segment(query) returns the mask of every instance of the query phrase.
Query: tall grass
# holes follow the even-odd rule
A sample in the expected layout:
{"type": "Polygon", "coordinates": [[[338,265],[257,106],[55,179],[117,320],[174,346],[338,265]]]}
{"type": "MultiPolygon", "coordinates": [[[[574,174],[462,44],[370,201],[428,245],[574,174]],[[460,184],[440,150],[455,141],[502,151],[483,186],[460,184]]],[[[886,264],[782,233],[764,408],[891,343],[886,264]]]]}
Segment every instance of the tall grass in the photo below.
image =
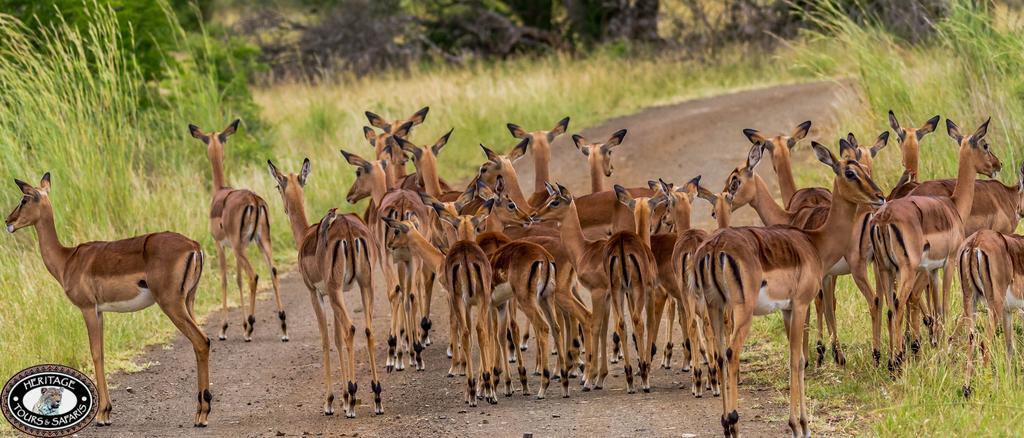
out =
{"type": "MultiPolygon", "coordinates": [[[[1024,136],[1024,82],[1019,73],[1024,63],[1024,32],[1010,12],[985,1],[953,0],[949,15],[936,24],[936,37],[916,47],[898,40],[877,23],[862,25],[852,22],[830,1],[822,2],[812,17],[821,28],[781,56],[795,60],[798,69],[825,77],[850,76],[863,101],[855,102],[841,114],[840,128],[868,139],[889,128],[886,113],[891,108],[904,126],[918,126],[936,113],[951,119],[970,132],[987,117],[992,117],[988,138],[1004,165],[1003,183],[1016,184],[1016,170],[1024,152],[1020,146],[1024,136]]],[[[966,359],[964,338],[949,346],[943,339],[939,350],[925,346],[898,377],[893,377],[883,364],[877,367],[871,358],[871,332],[866,303],[852,281],[845,277],[839,281],[839,328],[848,363],[842,370],[832,364],[808,370],[808,397],[815,412],[814,430],[839,434],[875,433],[880,435],[963,436],[1017,436],[1024,427],[1024,417],[1018,412],[1024,397],[1019,377],[1005,361],[1002,340],[989,345],[993,359],[989,366],[981,366],[974,379],[974,393],[968,401],[961,396],[966,359]]],[[[769,344],[762,356],[752,358],[759,370],[755,378],[783,386],[788,385],[788,369],[778,358],[789,353],[777,317],[758,322],[753,337],[769,344]]],[[[956,148],[941,122],[939,128],[922,142],[921,179],[955,178],[957,163],[956,148]]],[[[891,188],[902,172],[897,145],[892,142],[875,160],[875,177],[884,188],[891,188]]],[[[798,177],[803,185],[826,185],[829,173],[809,164],[798,177]]],[[[946,327],[950,327],[960,315],[960,284],[953,284],[954,303],[946,327]]],[[[980,313],[978,320],[984,322],[987,315],[980,313]]],[[[883,352],[887,335],[883,327],[883,352]]]]}
{"type": "MultiPolygon", "coordinates": [[[[133,54],[122,49],[133,46],[120,40],[116,15],[112,7],[92,3],[87,27],[76,28],[64,23],[33,31],[9,16],[0,14],[0,157],[0,178],[8,184],[0,193],[0,206],[13,209],[21,195],[11,178],[18,178],[37,184],[44,171],[52,172],[51,196],[58,233],[66,246],[93,240],[108,240],[171,229],[203,242],[211,250],[206,211],[209,201],[209,173],[203,148],[187,135],[187,122],[211,126],[225,123],[231,112],[217,90],[215,77],[184,66],[174,68],[172,77],[160,83],[145,82],[133,54]]],[[[0,376],[9,376],[21,368],[43,362],[58,362],[85,369],[92,368],[82,316],[42,264],[34,231],[26,229],[6,237],[0,256],[0,296],[5,310],[0,313],[0,376]]],[[[133,314],[106,315],[106,361],[113,369],[126,368],[132,352],[173,332],[173,327],[155,307],[133,314]]],[[[197,308],[205,311],[213,303],[216,274],[208,268],[197,308]]],[[[184,45],[168,48],[168,54],[187,62],[198,54],[184,45]]]]}

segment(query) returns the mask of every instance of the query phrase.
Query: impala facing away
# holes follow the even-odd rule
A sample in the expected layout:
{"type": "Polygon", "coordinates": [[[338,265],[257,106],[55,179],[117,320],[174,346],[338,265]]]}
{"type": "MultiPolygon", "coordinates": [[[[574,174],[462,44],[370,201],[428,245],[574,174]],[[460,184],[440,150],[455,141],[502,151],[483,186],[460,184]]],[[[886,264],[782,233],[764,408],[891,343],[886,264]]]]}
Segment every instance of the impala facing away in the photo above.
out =
{"type": "Polygon", "coordinates": [[[357,382],[355,377],[354,346],[355,328],[341,293],[357,285],[360,290],[370,368],[372,375],[371,388],[374,393],[374,410],[377,415],[383,414],[380,383],[375,353],[376,345],[372,330],[373,312],[373,266],[378,264],[376,245],[371,233],[361,219],[352,214],[336,215],[332,209],[320,223],[309,225],[304,204],[304,188],[311,173],[310,161],[305,159],[299,173],[282,174],[269,159],[268,167],[281,195],[285,213],[289,218],[293,235],[298,251],[298,269],[309,292],[321,339],[322,357],[326,398],[323,407],[325,415],[332,415],[334,399],[330,361],[330,338],[327,319],[324,312],[324,299],[326,295],[333,316],[335,340],[342,375],[348,380],[346,390],[343,394],[346,417],[353,418],[355,413],[357,382]]]}
{"type": "Polygon", "coordinates": [[[227,186],[224,170],[224,145],[230,136],[236,132],[240,121],[236,119],[220,132],[205,132],[195,125],[189,125],[190,135],[206,144],[208,157],[212,166],[213,184],[213,197],[210,215],[210,224],[220,264],[223,319],[219,339],[225,341],[228,326],[227,295],[227,261],[224,248],[230,245],[236,257],[236,281],[240,296],[240,306],[244,307],[243,272],[248,279],[249,293],[249,304],[243,324],[243,339],[249,343],[254,328],[256,300],[259,279],[246,255],[246,250],[250,242],[256,242],[271,273],[273,289],[282,331],[281,341],[288,342],[286,315],[281,301],[279,281],[276,268],[273,263],[269,214],[266,202],[254,192],[243,189],[234,189],[227,186]]]}
{"type": "MultiPolygon", "coordinates": [[[[786,227],[742,227],[717,230],[694,254],[697,273],[694,277],[706,299],[719,351],[724,353],[724,385],[722,424],[726,436],[738,436],[739,359],[754,316],[781,310],[786,324],[790,345],[790,411],[789,424],[794,436],[810,436],[804,389],[804,327],[810,303],[818,293],[826,270],[844,256],[845,248],[842,244],[852,233],[854,215],[858,205],[883,203],[884,197],[864,167],[855,160],[839,160],[824,146],[812,141],[812,147],[819,161],[830,167],[835,175],[829,214],[823,226],[812,231],[786,227]]],[[[752,170],[761,157],[761,148],[753,147],[746,166],[752,170]]]]}
{"type": "Polygon", "coordinates": [[[37,188],[19,180],[14,180],[24,196],[6,220],[6,230],[11,233],[25,227],[35,227],[44,265],[65,291],[67,297],[82,313],[87,328],[98,393],[98,410],[95,421],[98,426],[109,426],[112,407],[104,370],[103,312],[136,312],[156,303],[178,329],[192,343],[197,361],[198,399],[194,420],[194,427],[206,427],[212,399],[209,387],[209,362],[210,340],[196,322],[193,307],[203,267],[203,254],[198,243],[179,234],[171,232],[153,233],[121,240],[89,242],[72,247],[63,246],[56,232],[52,205],[49,197],[51,186],[50,174],[46,172],[37,188]]]}

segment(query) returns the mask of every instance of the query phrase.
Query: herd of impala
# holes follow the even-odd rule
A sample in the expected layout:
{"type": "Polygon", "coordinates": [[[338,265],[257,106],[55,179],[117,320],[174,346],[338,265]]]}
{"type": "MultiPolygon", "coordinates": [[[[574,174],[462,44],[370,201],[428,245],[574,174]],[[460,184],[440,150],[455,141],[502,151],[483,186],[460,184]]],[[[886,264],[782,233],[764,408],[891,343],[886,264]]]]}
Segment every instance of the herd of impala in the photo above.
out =
{"type": "MultiPolygon", "coordinates": [[[[1024,237],[1011,235],[1024,211],[1024,184],[1010,187],[993,180],[976,181],[976,174],[994,177],[1002,167],[986,142],[988,120],[968,136],[948,118],[945,127],[958,148],[959,168],[956,180],[917,181],[920,141],[940,123],[938,115],[916,128],[902,126],[891,111],[888,121],[900,144],[905,174],[887,197],[872,179],[872,162],[890,139],[886,130],[870,145],[859,143],[852,133],[839,140],[839,156],[813,140],[810,149],[834,173],[833,187],[796,189],[789,156],[809,132],[811,121],[798,125],[792,134],[769,137],[751,128],[743,131],[752,144],[745,162],[730,173],[721,192],[705,190],[699,175],[680,186],[659,178],[646,187],[605,190],[604,180],[612,174],[611,154],[625,139],[626,129],[597,144],[573,134],[573,143],[588,160],[593,193],[577,197],[549,178],[551,142],[568,130],[568,117],[548,131],[528,131],[509,123],[508,130],[520,142],[504,155],[481,145],[487,159],[464,191],[452,190],[438,175],[438,159],[452,132],[425,146],[407,140],[411,129],[426,120],[427,107],[406,120],[388,121],[368,111],[364,136],[375,149],[374,161],[341,150],[344,159],[356,169],[356,178],[346,198],[351,204],[370,197],[364,216],[329,211],[315,224],[308,223],[303,194],[312,170],[307,158],[297,173],[282,172],[268,160],[298,251],[298,269],[310,295],[323,346],[324,414],[333,414],[330,326],[344,383],[342,404],[347,417],[355,417],[357,386],[354,340],[357,330],[342,293],[359,286],[375,414],[384,413],[372,320],[375,267],[382,275],[391,310],[385,370],[424,369],[423,349],[431,343],[431,295],[436,280],[448,291],[451,375],[466,375],[465,402],[475,406],[478,398],[496,404],[499,390],[508,397],[515,389],[510,364],[516,364],[520,392],[530,394],[523,351],[532,328],[537,346],[538,398],[543,398],[553,377],[548,356],[557,353],[556,371],[563,397],[569,397],[570,378],[582,376],[582,391],[603,387],[610,362],[623,361],[627,392],[635,392],[634,365],[643,391],[648,391],[659,329],[666,310],[669,321],[662,366],[668,368],[672,353],[672,329],[677,319],[683,336],[684,370],[691,372],[691,392],[698,398],[707,388],[723,400],[722,422],[726,436],[737,436],[739,359],[754,316],[782,311],[790,346],[790,427],[794,436],[809,436],[803,372],[811,356],[805,333],[812,301],[818,316],[817,364],[821,365],[826,355],[822,322],[827,322],[833,358],[839,366],[846,362],[836,334],[835,276],[851,274],[867,303],[873,325],[873,359],[880,364],[882,305],[887,306],[889,368],[896,373],[905,360],[906,338],[917,352],[923,323],[933,346],[942,338],[954,268],[959,270],[965,312],[958,327],[966,330],[972,359],[975,348],[975,302],[983,297],[990,309],[989,339],[1001,316],[1009,355],[1013,350],[1012,311],[1024,308],[1024,289],[1015,280],[1024,274],[1024,237]],[[711,232],[690,228],[691,211],[696,197],[709,201],[719,228],[711,232]],[[534,157],[536,181],[530,197],[521,190],[514,163],[529,153],[534,157]],[[767,152],[781,188],[781,206],[754,169],[767,152]],[[729,227],[730,212],[749,203],[766,226],[729,227]],[[529,324],[520,331],[516,313],[523,312],[529,324]],[[867,266],[874,265],[874,287],[868,281],[867,266]],[[406,161],[411,158],[417,172],[406,174],[406,161]],[[580,286],[589,292],[590,306],[585,305],[580,286]]],[[[206,426],[212,398],[208,376],[210,341],[196,322],[193,304],[205,260],[199,243],[171,231],[65,248],[56,234],[47,172],[38,186],[15,180],[24,196],[6,221],[8,232],[35,225],[44,264],[81,310],[87,326],[99,393],[98,425],[110,425],[111,405],[103,369],[103,312],[134,312],[156,303],[194,346],[199,374],[195,426],[206,426]]],[[[237,120],[215,133],[189,125],[191,135],[206,144],[214,181],[210,221],[220,266],[222,300],[227,308],[227,245],[235,255],[238,293],[249,292],[242,328],[245,342],[252,338],[258,278],[245,254],[248,244],[256,243],[270,269],[283,340],[289,339],[271,249],[268,206],[256,192],[227,186],[223,167],[225,142],[239,128],[237,120]]],[[[229,326],[225,310],[219,338],[225,340],[229,326]]],[[[969,397],[972,365],[968,365],[964,395],[969,397]]]]}

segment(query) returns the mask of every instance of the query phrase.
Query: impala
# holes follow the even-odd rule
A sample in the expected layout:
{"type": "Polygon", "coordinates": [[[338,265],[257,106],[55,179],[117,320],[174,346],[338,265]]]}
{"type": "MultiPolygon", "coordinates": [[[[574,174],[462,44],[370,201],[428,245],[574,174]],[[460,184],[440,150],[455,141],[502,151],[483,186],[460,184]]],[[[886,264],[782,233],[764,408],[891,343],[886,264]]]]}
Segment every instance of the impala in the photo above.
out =
{"type": "Polygon", "coordinates": [[[338,215],[331,211],[321,223],[309,225],[304,204],[304,188],[311,173],[311,162],[305,158],[299,173],[282,174],[269,159],[268,169],[277,185],[298,251],[298,269],[309,292],[320,335],[326,399],[323,406],[325,415],[332,415],[334,398],[330,360],[330,338],[327,319],[324,312],[325,295],[333,315],[335,339],[342,374],[348,380],[343,403],[347,418],[355,417],[357,383],[355,378],[354,345],[355,328],[341,293],[358,285],[361,295],[370,368],[372,374],[371,387],[374,393],[375,414],[382,415],[381,385],[376,364],[376,345],[372,329],[373,313],[373,287],[372,268],[378,261],[375,241],[366,225],[355,214],[338,215]]]}
{"type": "MultiPolygon", "coordinates": [[[[1012,325],[1014,311],[1024,310],[1024,290],[1018,282],[1024,272],[1024,236],[1005,234],[991,230],[980,230],[965,241],[959,252],[959,272],[963,293],[964,311],[957,329],[966,325],[969,331],[968,336],[969,350],[963,394],[968,398],[972,392],[971,384],[976,346],[974,317],[977,300],[984,298],[989,309],[989,320],[986,326],[986,336],[990,343],[995,343],[996,326],[1002,325],[1008,363],[1012,363],[1015,349],[1015,332],[1012,325]]],[[[1024,215],[1024,161],[1018,169],[1018,186],[1017,206],[1018,216],[1024,215]]]]}
{"type": "MultiPolygon", "coordinates": [[[[718,351],[724,351],[724,381],[722,425],[727,436],[738,436],[738,405],[739,359],[754,315],[763,315],[782,309],[790,344],[790,427],[794,436],[810,436],[803,383],[803,329],[809,305],[818,292],[827,269],[843,257],[846,249],[843,244],[852,233],[854,215],[859,204],[881,204],[885,198],[864,167],[855,160],[838,160],[827,148],[813,141],[812,147],[819,161],[830,167],[835,175],[828,217],[822,226],[813,230],[804,230],[787,227],[742,227],[717,230],[697,251],[694,258],[718,345],[718,351]]],[[[760,159],[761,149],[754,147],[748,159],[748,167],[752,169],[760,159]]]]}
{"type": "MultiPolygon", "coordinates": [[[[927,282],[934,289],[937,285],[938,268],[947,269],[943,283],[943,296],[947,295],[951,284],[952,264],[965,237],[965,219],[969,217],[974,199],[977,174],[993,176],[1001,169],[1001,162],[991,152],[985,138],[989,123],[987,119],[972,135],[964,136],[954,122],[947,119],[947,133],[958,144],[958,176],[951,197],[913,195],[891,201],[876,213],[869,224],[876,263],[897,276],[895,293],[890,293],[889,308],[892,315],[889,320],[890,354],[890,369],[898,370],[904,358],[904,337],[895,331],[902,328],[911,298],[919,294],[927,282]]],[[[941,336],[944,313],[933,314],[934,332],[941,336]]],[[[883,275],[881,284],[888,288],[894,283],[883,275]]]]}
{"type": "MultiPolygon", "coordinates": [[[[535,222],[546,219],[553,220],[560,224],[561,240],[570,254],[580,282],[591,291],[594,318],[588,338],[596,348],[587,347],[587,352],[593,360],[587,370],[584,390],[601,387],[608,371],[607,343],[608,329],[608,304],[612,305],[617,321],[624,321],[625,305],[629,307],[631,326],[639,352],[639,372],[644,391],[649,391],[649,377],[651,358],[651,348],[645,337],[642,314],[650,290],[657,283],[656,268],[652,253],[634,232],[627,231],[614,234],[611,238],[600,240],[589,240],[584,237],[575,200],[565,187],[548,185],[549,198],[540,209],[532,213],[531,220],[535,222]]],[[[633,372],[629,348],[623,348],[625,363],[624,369],[629,393],[634,393],[633,372]]]]}
{"type": "Polygon", "coordinates": [[[428,213],[417,192],[405,189],[393,189],[394,178],[388,170],[391,166],[387,160],[367,161],[358,155],[341,150],[342,155],[348,163],[356,168],[356,178],[345,198],[351,203],[368,195],[371,199],[365,215],[367,225],[372,230],[376,241],[380,242],[380,258],[390,305],[391,326],[388,340],[389,352],[385,367],[388,371],[405,369],[405,357],[407,353],[418,369],[423,369],[421,337],[416,337],[414,321],[420,307],[415,300],[419,298],[416,289],[420,262],[406,252],[394,253],[388,250],[383,217],[406,220],[412,217],[426,218],[428,213]]]}
{"type": "Polygon", "coordinates": [[[287,334],[286,315],[281,301],[278,274],[273,262],[269,216],[266,202],[254,192],[243,189],[234,189],[227,186],[224,170],[224,145],[230,136],[236,133],[240,120],[236,119],[220,132],[205,132],[195,125],[189,124],[190,135],[206,144],[208,157],[212,166],[213,184],[213,197],[210,215],[211,232],[214,238],[220,267],[223,318],[219,339],[225,340],[228,327],[227,296],[227,261],[224,248],[229,245],[235,254],[236,264],[236,282],[240,296],[240,304],[244,309],[243,272],[248,279],[249,293],[249,304],[243,324],[243,340],[250,342],[255,320],[256,294],[258,286],[258,278],[246,254],[246,249],[251,242],[256,242],[271,273],[271,278],[282,331],[281,341],[287,342],[289,338],[287,334]]]}
{"type": "Polygon", "coordinates": [[[156,304],[191,343],[196,357],[198,388],[194,427],[206,427],[213,397],[209,389],[209,363],[210,341],[196,321],[193,307],[203,267],[204,258],[200,245],[187,237],[171,232],[154,233],[110,242],[90,242],[71,247],[64,247],[56,232],[52,205],[50,200],[51,178],[47,171],[36,188],[20,180],[14,180],[24,196],[5,221],[7,231],[11,233],[25,227],[35,227],[42,259],[47,269],[64,290],[67,297],[82,312],[88,335],[98,394],[96,426],[109,426],[112,407],[104,370],[103,312],[134,312],[156,304]]]}
{"type": "Polygon", "coordinates": [[[453,344],[453,360],[461,356],[466,357],[467,377],[465,400],[470,406],[476,406],[478,377],[473,366],[470,330],[474,329],[473,308],[478,310],[475,325],[479,355],[480,380],[483,396],[491,405],[497,402],[495,390],[498,378],[494,337],[491,331],[492,321],[492,272],[489,260],[475,240],[475,229],[481,219],[476,217],[461,216],[456,219],[458,240],[452,245],[447,254],[441,253],[417,229],[416,219],[399,221],[385,215],[384,219],[388,229],[387,245],[391,251],[408,251],[418,256],[429,267],[443,272],[442,281],[449,293],[450,311],[455,314],[456,327],[451,336],[459,335],[453,344]]]}

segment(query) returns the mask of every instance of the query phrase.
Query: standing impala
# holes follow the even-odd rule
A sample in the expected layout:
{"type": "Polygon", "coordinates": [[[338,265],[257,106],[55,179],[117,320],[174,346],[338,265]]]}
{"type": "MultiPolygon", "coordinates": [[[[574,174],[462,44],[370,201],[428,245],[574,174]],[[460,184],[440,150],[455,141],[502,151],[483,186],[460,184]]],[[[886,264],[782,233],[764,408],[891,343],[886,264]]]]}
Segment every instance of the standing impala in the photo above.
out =
{"type": "MultiPolygon", "coordinates": [[[[1001,162],[991,152],[985,138],[989,123],[987,119],[972,135],[964,136],[954,122],[947,119],[947,133],[957,143],[959,152],[958,176],[951,196],[910,196],[891,201],[875,214],[869,224],[876,263],[898,276],[895,293],[886,295],[892,298],[888,304],[893,317],[889,320],[890,352],[890,369],[900,369],[904,355],[904,336],[895,332],[903,327],[911,298],[919,295],[927,282],[933,289],[937,286],[938,268],[946,269],[943,281],[943,296],[947,295],[951,286],[953,262],[965,237],[965,223],[970,214],[975,196],[977,173],[993,177],[1001,168],[1001,162]]],[[[932,330],[941,337],[944,314],[932,315],[938,327],[932,330]]],[[[889,289],[893,283],[892,278],[883,277],[880,283],[889,289]]]]}
{"type": "MultiPolygon", "coordinates": [[[[844,256],[844,243],[852,233],[854,216],[858,205],[883,203],[884,197],[864,167],[855,160],[838,160],[825,146],[811,142],[818,160],[830,167],[835,176],[829,213],[824,225],[814,230],[804,230],[788,227],[750,227],[728,228],[716,231],[694,255],[718,346],[717,351],[724,351],[724,389],[722,423],[726,436],[738,436],[739,359],[754,316],[781,310],[788,329],[790,348],[790,411],[789,424],[794,436],[810,436],[803,382],[804,361],[803,346],[804,326],[809,306],[820,289],[822,279],[827,269],[844,256]]],[[[760,160],[761,150],[756,147],[751,150],[748,167],[752,168],[760,160]]]]}
{"type": "Polygon", "coordinates": [[[743,133],[752,144],[760,144],[769,151],[772,164],[777,176],[784,208],[793,211],[797,211],[804,208],[818,206],[827,206],[831,198],[830,192],[824,188],[812,188],[796,189],[791,160],[791,152],[798,142],[806,137],[812,125],[811,121],[805,121],[797,126],[792,134],[766,137],[755,129],[744,129],[743,133]]]}
{"type": "MultiPolygon", "coordinates": [[[[963,315],[954,333],[966,326],[968,330],[968,355],[963,395],[968,398],[972,392],[971,384],[976,346],[974,320],[977,300],[984,299],[989,310],[989,320],[986,326],[986,336],[991,346],[995,341],[996,327],[1002,326],[1008,364],[1012,364],[1015,348],[1015,332],[1012,325],[1013,315],[1024,308],[1024,290],[1019,281],[1024,274],[1024,236],[1016,234],[1006,234],[991,230],[980,230],[965,241],[959,252],[959,271],[963,294],[963,315]]],[[[1017,215],[1021,216],[1024,211],[1024,161],[1018,169],[1017,215]]]]}
{"type": "Polygon", "coordinates": [[[381,387],[376,364],[376,346],[373,334],[373,285],[372,270],[377,261],[376,244],[370,231],[356,215],[348,214],[339,216],[331,212],[325,218],[326,223],[309,224],[304,207],[304,187],[311,173],[311,162],[305,158],[299,174],[282,174],[269,159],[268,167],[281,195],[284,209],[290,221],[293,236],[297,245],[299,271],[309,292],[321,339],[323,368],[326,398],[323,407],[325,415],[332,415],[334,398],[330,360],[330,338],[327,319],[324,312],[324,297],[326,296],[333,315],[336,346],[342,375],[347,378],[347,390],[343,394],[346,417],[355,417],[356,393],[357,387],[353,353],[355,328],[341,293],[357,285],[360,289],[370,367],[372,375],[371,388],[374,393],[374,406],[376,415],[383,414],[381,387]]]}
{"type": "Polygon", "coordinates": [[[52,205],[49,196],[51,185],[49,172],[43,175],[39,188],[15,179],[23,195],[20,203],[6,219],[6,230],[11,233],[24,227],[35,226],[41,255],[47,269],[63,288],[69,300],[81,311],[87,328],[99,399],[95,422],[99,426],[109,426],[112,407],[104,372],[103,312],[132,312],[141,310],[156,303],[178,329],[193,345],[197,363],[198,388],[194,427],[206,427],[212,399],[209,387],[209,363],[210,341],[195,320],[193,306],[203,267],[203,254],[198,243],[179,234],[171,232],[154,233],[110,242],[90,242],[71,247],[63,246],[56,232],[52,205]]]}
{"type": "Polygon", "coordinates": [[[243,324],[243,340],[250,342],[255,320],[256,294],[258,286],[258,278],[246,254],[250,242],[256,242],[270,271],[282,332],[281,341],[288,342],[286,315],[281,301],[279,282],[276,268],[273,263],[270,226],[267,204],[260,196],[249,190],[232,188],[227,185],[224,169],[224,145],[230,136],[236,132],[240,121],[236,119],[220,132],[205,132],[195,125],[189,124],[190,135],[206,144],[208,157],[212,166],[213,184],[213,197],[210,215],[211,232],[216,246],[220,268],[223,318],[219,339],[225,340],[228,327],[227,296],[227,260],[224,250],[226,246],[232,247],[236,260],[236,282],[240,296],[240,306],[244,307],[243,272],[248,280],[249,292],[249,304],[243,324]]]}

